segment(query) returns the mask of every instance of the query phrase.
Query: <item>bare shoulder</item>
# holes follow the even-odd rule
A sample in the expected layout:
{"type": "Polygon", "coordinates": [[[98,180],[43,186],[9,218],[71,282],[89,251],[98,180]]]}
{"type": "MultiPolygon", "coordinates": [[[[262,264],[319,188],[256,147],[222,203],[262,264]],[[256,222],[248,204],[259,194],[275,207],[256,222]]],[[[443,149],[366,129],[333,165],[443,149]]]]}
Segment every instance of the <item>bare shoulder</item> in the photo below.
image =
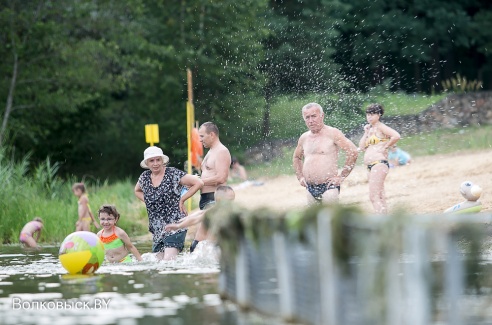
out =
{"type": "Polygon", "coordinates": [[[385,134],[388,135],[393,134],[398,132],[392,128],[381,122],[380,123],[378,126],[378,129],[385,134]]]}
{"type": "Polygon", "coordinates": [[[223,143],[219,149],[218,153],[222,154],[226,154],[230,155],[229,149],[225,146],[224,147],[223,143]]]}
{"type": "Polygon", "coordinates": [[[326,132],[327,136],[333,139],[340,139],[345,138],[345,136],[342,131],[334,127],[328,126],[326,128],[326,132]]]}
{"type": "Polygon", "coordinates": [[[299,137],[298,144],[301,145],[302,145],[306,139],[306,137],[307,139],[310,133],[310,131],[308,131],[304,133],[299,137]]]}
{"type": "Polygon", "coordinates": [[[89,201],[87,196],[85,195],[83,195],[79,200],[80,203],[88,203],[88,201],[89,201]]]}
{"type": "Polygon", "coordinates": [[[118,237],[127,236],[128,236],[126,232],[122,229],[119,227],[115,227],[115,232],[118,237]]]}
{"type": "Polygon", "coordinates": [[[99,237],[101,237],[101,236],[103,232],[102,228],[100,231],[98,231],[96,235],[99,237]]]}

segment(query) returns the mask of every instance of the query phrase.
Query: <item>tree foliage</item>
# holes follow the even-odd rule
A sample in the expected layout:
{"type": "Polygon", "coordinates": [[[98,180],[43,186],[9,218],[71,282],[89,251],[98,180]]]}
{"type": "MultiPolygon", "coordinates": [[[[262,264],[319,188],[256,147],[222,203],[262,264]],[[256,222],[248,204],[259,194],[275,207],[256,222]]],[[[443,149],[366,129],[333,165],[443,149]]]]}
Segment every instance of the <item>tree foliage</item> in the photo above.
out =
{"type": "MultiPolygon", "coordinates": [[[[332,94],[336,97],[368,90],[390,79],[392,89],[411,91],[440,91],[444,80],[452,79],[459,73],[468,80],[480,80],[486,89],[492,88],[492,3],[487,0],[392,0],[346,0],[265,0],[236,1],[188,0],[120,0],[69,0],[61,2],[37,0],[0,0],[0,76],[0,146],[12,148],[11,152],[19,158],[30,151],[33,163],[45,161],[60,162],[60,173],[97,178],[120,177],[140,173],[138,166],[144,148],[144,124],[157,122],[160,127],[160,145],[171,158],[171,164],[182,167],[186,152],[185,102],[186,98],[186,68],[193,70],[195,115],[199,121],[214,120],[219,126],[223,140],[234,152],[269,135],[269,106],[279,94],[319,93],[332,94]]],[[[352,110],[341,105],[340,110],[352,110]]]]}

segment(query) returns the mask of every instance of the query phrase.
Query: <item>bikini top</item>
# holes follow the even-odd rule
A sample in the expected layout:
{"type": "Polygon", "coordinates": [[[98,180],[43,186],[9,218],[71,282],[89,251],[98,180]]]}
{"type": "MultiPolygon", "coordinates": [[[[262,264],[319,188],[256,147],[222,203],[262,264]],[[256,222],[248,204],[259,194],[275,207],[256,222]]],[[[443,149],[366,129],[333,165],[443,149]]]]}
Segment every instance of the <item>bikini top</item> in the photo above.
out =
{"type": "Polygon", "coordinates": [[[387,138],[379,138],[377,135],[373,134],[373,135],[367,138],[366,141],[366,148],[370,146],[371,145],[375,145],[381,142],[385,142],[391,140],[387,138]]]}
{"type": "Polygon", "coordinates": [[[105,249],[107,250],[110,249],[115,249],[124,246],[124,244],[122,240],[117,236],[115,232],[114,231],[112,235],[105,237],[103,235],[104,231],[103,229],[100,237],[99,237],[103,244],[105,249]]]}

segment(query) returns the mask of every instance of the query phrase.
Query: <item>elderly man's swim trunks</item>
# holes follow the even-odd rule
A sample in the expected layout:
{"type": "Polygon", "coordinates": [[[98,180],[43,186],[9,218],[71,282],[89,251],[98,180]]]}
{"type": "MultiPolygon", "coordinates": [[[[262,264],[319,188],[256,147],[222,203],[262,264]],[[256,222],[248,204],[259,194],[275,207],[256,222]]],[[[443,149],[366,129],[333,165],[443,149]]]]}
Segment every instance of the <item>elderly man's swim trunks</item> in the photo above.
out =
{"type": "Polygon", "coordinates": [[[204,210],[208,205],[216,203],[215,202],[214,192],[210,192],[210,193],[201,193],[199,205],[200,210],[204,210]]]}
{"type": "Polygon", "coordinates": [[[367,165],[367,166],[368,171],[371,171],[372,167],[373,167],[378,164],[380,163],[384,164],[389,167],[390,167],[389,164],[388,160],[376,160],[378,161],[374,161],[367,165]]]}
{"type": "Polygon", "coordinates": [[[321,184],[307,184],[307,189],[312,196],[318,201],[321,202],[322,200],[322,195],[328,190],[334,189],[338,189],[338,192],[340,192],[340,186],[338,186],[330,184],[325,183],[321,184]]]}

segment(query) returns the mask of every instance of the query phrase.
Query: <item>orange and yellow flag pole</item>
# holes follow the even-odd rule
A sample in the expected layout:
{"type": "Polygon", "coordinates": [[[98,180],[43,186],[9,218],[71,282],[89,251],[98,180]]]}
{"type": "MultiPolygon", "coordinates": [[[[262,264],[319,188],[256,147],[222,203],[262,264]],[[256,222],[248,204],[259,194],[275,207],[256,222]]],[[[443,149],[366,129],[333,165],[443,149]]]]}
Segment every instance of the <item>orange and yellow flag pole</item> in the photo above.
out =
{"type": "MultiPolygon", "coordinates": [[[[188,157],[187,170],[188,174],[192,174],[192,151],[191,153],[192,141],[191,136],[195,118],[194,115],[193,94],[192,81],[192,73],[190,69],[187,69],[187,79],[188,99],[186,107],[187,123],[187,159],[188,157]]],[[[188,211],[191,211],[191,200],[188,199],[187,206],[188,211]]]]}

